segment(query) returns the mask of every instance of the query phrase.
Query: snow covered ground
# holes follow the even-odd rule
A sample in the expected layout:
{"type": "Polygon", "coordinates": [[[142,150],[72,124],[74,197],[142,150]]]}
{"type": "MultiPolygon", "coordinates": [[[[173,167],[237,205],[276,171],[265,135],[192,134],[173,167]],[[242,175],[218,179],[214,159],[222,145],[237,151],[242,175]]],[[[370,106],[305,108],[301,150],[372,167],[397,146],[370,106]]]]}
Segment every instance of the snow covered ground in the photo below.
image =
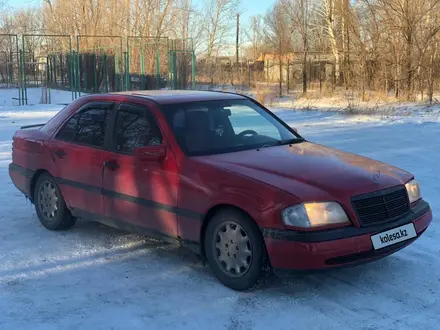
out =
{"type": "Polygon", "coordinates": [[[440,187],[438,172],[440,157],[440,121],[435,111],[399,117],[369,116],[345,116],[339,113],[274,109],[278,114],[310,140],[384,161],[412,171],[420,181],[424,197],[432,206],[434,217],[432,225],[420,239],[405,249],[383,260],[358,267],[299,276],[290,279],[276,280],[264,287],[251,293],[237,293],[222,286],[192,254],[183,249],[104,227],[100,225],[81,221],[70,231],[60,233],[47,231],[40,225],[33,208],[14,187],[8,176],[11,136],[22,125],[45,122],[61,107],[39,105],[25,107],[0,107],[0,193],[0,329],[241,329],[396,329],[438,329],[440,294],[440,226],[437,221],[440,213],[440,187]]]}
{"type": "Polygon", "coordinates": [[[429,115],[433,117],[439,118],[440,114],[440,108],[436,98],[432,106],[425,102],[399,102],[387,100],[372,100],[363,102],[357,99],[351,99],[348,97],[343,98],[339,97],[307,98],[296,98],[290,97],[276,98],[271,102],[272,106],[298,110],[313,110],[325,112],[343,112],[349,114],[366,114],[389,115],[409,116],[418,115],[429,115]]]}
{"type": "MultiPolygon", "coordinates": [[[[12,106],[19,105],[18,96],[19,98],[19,91],[17,88],[11,89],[4,89],[0,88],[0,107],[5,106],[12,106]]],[[[72,101],[72,92],[59,90],[50,89],[51,104],[64,103],[72,101]]],[[[27,104],[30,105],[40,104],[42,100],[42,88],[27,88],[27,96],[28,100],[27,104]]]]}

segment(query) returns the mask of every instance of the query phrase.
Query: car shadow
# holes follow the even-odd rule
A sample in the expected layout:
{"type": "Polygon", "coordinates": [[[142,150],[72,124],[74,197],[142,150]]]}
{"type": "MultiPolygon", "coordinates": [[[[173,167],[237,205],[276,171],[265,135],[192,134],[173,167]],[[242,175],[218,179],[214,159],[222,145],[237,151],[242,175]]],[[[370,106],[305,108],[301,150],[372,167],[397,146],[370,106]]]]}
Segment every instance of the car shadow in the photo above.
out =
{"type": "MultiPolygon", "coordinates": [[[[314,296],[329,295],[336,287],[343,288],[347,294],[354,294],[367,286],[373,286],[377,283],[382,283],[385,278],[395,278],[401,273],[402,269],[408,269],[403,274],[411,274],[412,262],[395,254],[370,263],[343,268],[339,268],[307,273],[294,273],[286,278],[279,278],[273,275],[267,277],[258,287],[254,289],[252,293],[273,296],[293,296],[297,298],[314,296]]],[[[195,273],[193,277],[198,277],[208,281],[215,285],[221,285],[216,279],[200,256],[181,246],[177,243],[173,244],[112,228],[102,224],[85,220],[79,220],[75,227],[70,230],[61,234],[66,235],[79,235],[85,243],[90,240],[98,241],[110,249],[120,247],[129,242],[136,246],[120,254],[136,251],[149,250],[148,256],[152,256],[154,260],[159,259],[165,263],[180,268],[185,268],[195,273]]]]}
{"type": "Polygon", "coordinates": [[[205,265],[201,257],[182,246],[178,243],[171,243],[135,233],[128,232],[108,226],[104,224],[84,219],[79,219],[74,227],[69,231],[62,233],[66,235],[72,234],[81,235],[82,239],[89,240],[89,239],[96,240],[96,238],[103,238],[104,245],[110,248],[129,242],[139,247],[136,249],[148,249],[157,256],[167,259],[167,261],[176,262],[187,263],[188,266],[204,267],[205,265]]]}

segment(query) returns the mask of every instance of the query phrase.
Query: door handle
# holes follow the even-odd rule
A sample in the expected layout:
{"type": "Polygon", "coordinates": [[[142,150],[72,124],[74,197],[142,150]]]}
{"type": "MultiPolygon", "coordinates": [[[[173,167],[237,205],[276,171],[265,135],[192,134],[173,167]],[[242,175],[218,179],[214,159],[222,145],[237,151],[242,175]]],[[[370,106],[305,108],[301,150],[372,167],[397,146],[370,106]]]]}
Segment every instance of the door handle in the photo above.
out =
{"type": "Polygon", "coordinates": [[[56,156],[61,159],[62,159],[68,154],[66,153],[65,152],[65,151],[61,149],[59,149],[54,152],[55,156],[56,156]]]}
{"type": "Polygon", "coordinates": [[[116,160],[112,159],[114,160],[105,161],[104,164],[104,166],[113,171],[119,168],[120,167],[116,160]]]}

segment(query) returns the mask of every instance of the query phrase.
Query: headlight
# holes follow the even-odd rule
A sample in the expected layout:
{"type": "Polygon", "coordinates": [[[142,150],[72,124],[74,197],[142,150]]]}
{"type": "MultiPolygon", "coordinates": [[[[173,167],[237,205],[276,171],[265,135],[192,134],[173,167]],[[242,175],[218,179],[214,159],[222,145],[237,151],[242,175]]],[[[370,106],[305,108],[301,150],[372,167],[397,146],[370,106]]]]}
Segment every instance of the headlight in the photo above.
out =
{"type": "Polygon", "coordinates": [[[341,206],[335,202],[325,202],[321,203],[305,203],[286,208],[282,212],[282,220],[285,225],[304,228],[311,228],[335,224],[348,223],[350,222],[347,215],[341,206]]]}
{"type": "Polygon", "coordinates": [[[405,185],[405,187],[407,191],[410,203],[412,203],[420,199],[421,197],[420,189],[419,186],[418,182],[414,179],[413,179],[405,185]]]}

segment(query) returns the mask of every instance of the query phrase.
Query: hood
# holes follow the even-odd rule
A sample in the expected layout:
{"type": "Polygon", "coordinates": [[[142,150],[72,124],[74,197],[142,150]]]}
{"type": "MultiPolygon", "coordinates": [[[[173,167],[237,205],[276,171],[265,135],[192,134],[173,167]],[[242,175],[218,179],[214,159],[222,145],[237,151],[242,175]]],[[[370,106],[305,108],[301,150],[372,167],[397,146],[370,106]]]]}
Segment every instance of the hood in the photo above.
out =
{"type": "Polygon", "coordinates": [[[199,157],[200,161],[226,170],[233,171],[237,173],[279,188],[297,197],[303,201],[312,200],[340,200],[346,203],[351,196],[379,190],[406,183],[412,178],[411,174],[393,166],[364,157],[308,142],[303,142],[297,144],[264,148],[263,149],[199,157]]]}

